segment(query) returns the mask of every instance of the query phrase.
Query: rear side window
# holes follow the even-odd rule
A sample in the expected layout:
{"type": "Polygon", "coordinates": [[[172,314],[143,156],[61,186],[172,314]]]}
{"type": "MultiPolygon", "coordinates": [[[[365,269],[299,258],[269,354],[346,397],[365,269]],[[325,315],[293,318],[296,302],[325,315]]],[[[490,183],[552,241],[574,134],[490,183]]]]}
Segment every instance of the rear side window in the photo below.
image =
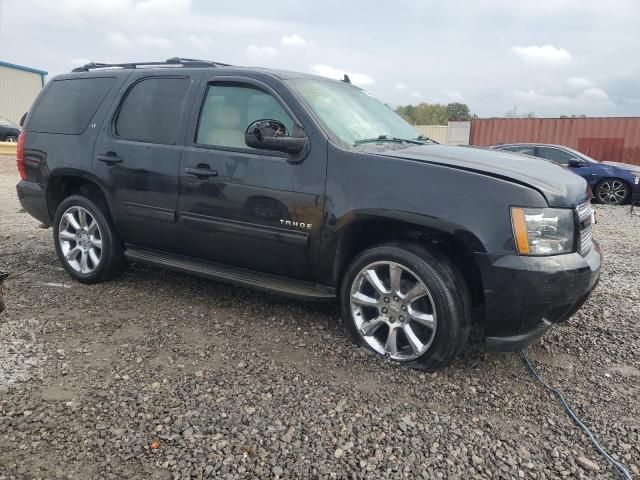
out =
{"type": "Polygon", "coordinates": [[[89,78],[53,80],[38,104],[29,121],[29,130],[37,132],[76,135],[81,134],[86,128],[115,82],[115,77],[93,77],[89,78]]]}
{"type": "Polygon", "coordinates": [[[190,83],[190,78],[158,77],[151,77],[138,82],[130,90],[121,105],[115,127],[116,135],[127,140],[171,145],[177,143],[177,134],[190,83]]]}
{"type": "Polygon", "coordinates": [[[532,146],[514,146],[510,147],[505,147],[504,150],[510,151],[516,153],[534,156],[534,147],[532,146]]]}

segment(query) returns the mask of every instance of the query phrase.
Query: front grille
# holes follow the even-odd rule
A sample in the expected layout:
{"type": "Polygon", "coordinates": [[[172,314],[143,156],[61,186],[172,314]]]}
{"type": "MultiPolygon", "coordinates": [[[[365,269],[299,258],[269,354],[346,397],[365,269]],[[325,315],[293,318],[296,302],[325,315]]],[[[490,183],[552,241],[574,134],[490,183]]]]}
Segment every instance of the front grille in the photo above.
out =
{"type": "Polygon", "coordinates": [[[592,247],[593,210],[592,204],[588,201],[577,206],[577,211],[579,219],[579,253],[584,256],[589,252],[592,247]]]}

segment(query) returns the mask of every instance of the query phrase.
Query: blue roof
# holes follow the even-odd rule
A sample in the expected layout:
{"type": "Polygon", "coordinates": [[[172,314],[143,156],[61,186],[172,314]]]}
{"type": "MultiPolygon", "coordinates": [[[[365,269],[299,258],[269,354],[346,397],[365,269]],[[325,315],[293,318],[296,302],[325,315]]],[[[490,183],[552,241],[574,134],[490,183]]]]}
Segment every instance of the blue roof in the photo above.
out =
{"type": "Polygon", "coordinates": [[[6,62],[0,61],[0,67],[5,67],[24,71],[39,74],[43,76],[48,74],[48,72],[41,70],[29,67],[19,65],[6,62]]]}

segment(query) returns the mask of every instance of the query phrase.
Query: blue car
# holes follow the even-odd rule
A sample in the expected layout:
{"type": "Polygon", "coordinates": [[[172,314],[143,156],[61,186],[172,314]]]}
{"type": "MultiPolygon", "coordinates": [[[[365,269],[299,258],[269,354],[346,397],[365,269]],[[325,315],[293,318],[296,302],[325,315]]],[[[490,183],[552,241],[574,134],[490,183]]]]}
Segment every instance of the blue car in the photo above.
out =
{"type": "Polygon", "coordinates": [[[549,144],[520,143],[522,144],[501,144],[492,148],[541,158],[561,164],[585,179],[593,190],[595,199],[602,204],[618,205],[626,203],[632,199],[640,201],[640,166],[615,162],[599,161],[591,158],[584,154],[566,146],[549,144]]]}

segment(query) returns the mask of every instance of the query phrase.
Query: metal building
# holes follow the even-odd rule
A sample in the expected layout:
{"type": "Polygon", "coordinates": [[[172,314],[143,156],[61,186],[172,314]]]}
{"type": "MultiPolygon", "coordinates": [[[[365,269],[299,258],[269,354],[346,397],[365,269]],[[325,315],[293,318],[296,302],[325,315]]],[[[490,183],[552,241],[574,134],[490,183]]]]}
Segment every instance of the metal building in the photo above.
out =
{"type": "Polygon", "coordinates": [[[501,143],[523,143],[527,142],[561,144],[576,149],[597,160],[614,161],[640,165],[640,117],[602,117],[598,118],[508,118],[473,119],[471,123],[470,144],[477,146],[489,146],[501,143]]]}
{"type": "Polygon", "coordinates": [[[421,134],[441,144],[456,145],[469,145],[470,129],[471,122],[467,121],[449,121],[447,125],[413,125],[416,130],[421,134]]]}
{"type": "Polygon", "coordinates": [[[44,85],[45,79],[47,72],[33,68],[22,66],[0,61],[0,116],[8,119],[16,123],[18,123],[23,114],[28,111],[31,105],[44,85]]]}

